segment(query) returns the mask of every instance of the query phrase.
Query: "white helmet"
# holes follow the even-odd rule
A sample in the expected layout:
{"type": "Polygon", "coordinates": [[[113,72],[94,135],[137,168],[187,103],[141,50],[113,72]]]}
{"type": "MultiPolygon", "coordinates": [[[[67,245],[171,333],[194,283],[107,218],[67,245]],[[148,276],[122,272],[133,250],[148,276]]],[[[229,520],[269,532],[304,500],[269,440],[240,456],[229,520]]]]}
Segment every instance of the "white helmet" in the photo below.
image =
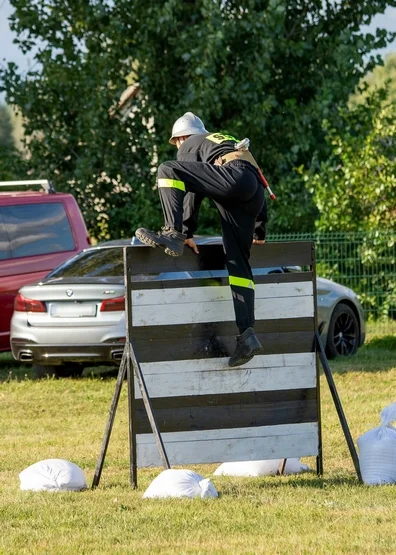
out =
{"type": "Polygon", "coordinates": [[[191,112],[187,112],[181,117],[177,119],[173,126],[172,131],[172,135],[169,141],[171,145],[176,143],[176,138],[184,136],[195,135],[202,135],[208,133],[204,126],[202,120],[191,112]]]}

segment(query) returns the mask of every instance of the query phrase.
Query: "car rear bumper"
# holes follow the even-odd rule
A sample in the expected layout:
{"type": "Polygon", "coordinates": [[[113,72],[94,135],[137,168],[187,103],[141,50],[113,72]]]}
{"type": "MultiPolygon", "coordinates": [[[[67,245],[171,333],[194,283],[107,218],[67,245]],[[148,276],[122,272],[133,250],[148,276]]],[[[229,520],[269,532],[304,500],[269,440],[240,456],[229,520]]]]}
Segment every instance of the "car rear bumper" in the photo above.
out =
{"type": "Polygon", "coordinates": [[[38,345],[31,342],[23,342],[20,340],[11,340],[11,348],[13,356],[16,360],[23,362],[40,364],[57,365],[67,362],[92,363],[104,362],[109,363],[119,363],[122,357],[124,347],[124,343],[89,344],[87,345],[44,345],[42,344],[38,345]]]}

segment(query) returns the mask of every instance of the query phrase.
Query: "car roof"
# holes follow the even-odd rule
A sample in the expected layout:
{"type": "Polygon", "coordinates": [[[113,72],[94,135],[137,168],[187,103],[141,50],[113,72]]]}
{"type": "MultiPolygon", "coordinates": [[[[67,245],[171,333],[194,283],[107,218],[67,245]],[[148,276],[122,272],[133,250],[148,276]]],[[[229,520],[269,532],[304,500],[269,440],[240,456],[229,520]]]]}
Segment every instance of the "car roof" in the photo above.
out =
{"type": "Polygon", "coordinates": [[[52,202],[55,195],[59,201],[59,196],[64,198],[73,196],[69,193],[65,192],[58,193],[53,186],[52,182],[47,179],[21,179],[23,180],[0,181],[0,200],[4,202],[7,206],[13,201],[17,200],[19,205],[24,203],[20,201],[26,201],[47,198],[48,202],[52,202]],[[36,187],[40,185],[40,190],[32,189],[32,186],[36,187]],[[19,187],[16,189],[13,187],[19,187]]]}
{"type": "Polygon", "coordinates": [[[47,197],[48,195],[47,193],[40,191],[0,191],[0,198],[5,197],[25,197],[30,196],[39,197],[43,196],[47,197]]]}
{"type": "Polygon", "coordinates": [[[18,201],[38,198],[43,199],[48,199],[50,203],[55,198],[59,200],[59,197],[68,197],[73,196],[69,193],[65,193],[59,192],[49,194],[45,192],[41,191],[0,191],[0,200],[17,199],[18,201]]]}

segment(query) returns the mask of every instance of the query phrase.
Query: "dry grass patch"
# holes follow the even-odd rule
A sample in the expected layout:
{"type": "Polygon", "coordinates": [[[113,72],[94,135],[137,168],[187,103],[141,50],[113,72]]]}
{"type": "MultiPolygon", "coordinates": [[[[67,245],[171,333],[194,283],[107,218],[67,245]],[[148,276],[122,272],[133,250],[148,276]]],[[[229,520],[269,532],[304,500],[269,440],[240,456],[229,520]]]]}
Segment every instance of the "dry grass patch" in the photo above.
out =
{"type": "MultiPolygon", "coordinates": [[[[138,470],[139,488],[133,491],[129,485],[128,436],[126,387],[123,391],[99,489],[76,493],[33,493],[20,491],[18,473],[29,465],[39,460],[55,457],[73,461],[83,469],[91,484],[115,383],[114,379],[96,378],[33,381],[29,368],[17,367],[7,354],[0,357],[0,423],[2,440],[0,458],[0,511],[1,525],[0,554],[47,554],[214,553],[363,553],[396,553],[396,541],[393,531],[396,524],[394,486],[368,487],[357,484],[352,464],[324,376],[321,377],[324,458],[324,477],[319,479],[314,473],[288,477],[234,478],[211,475],[217,465],[188,466],[213,480],[220,494],[219,499],[198,500],[143,500],[141,494],[161,469],[138,470]]],[[[331,363],[337,387],[354,439],[379,423],[380,410],[395,400],[396,358],[391,342],[386,348],[374,342],[361,349],[356,357],[331,363]]],[[[314,469],[315,459],[303,459],[314,469]]]]}

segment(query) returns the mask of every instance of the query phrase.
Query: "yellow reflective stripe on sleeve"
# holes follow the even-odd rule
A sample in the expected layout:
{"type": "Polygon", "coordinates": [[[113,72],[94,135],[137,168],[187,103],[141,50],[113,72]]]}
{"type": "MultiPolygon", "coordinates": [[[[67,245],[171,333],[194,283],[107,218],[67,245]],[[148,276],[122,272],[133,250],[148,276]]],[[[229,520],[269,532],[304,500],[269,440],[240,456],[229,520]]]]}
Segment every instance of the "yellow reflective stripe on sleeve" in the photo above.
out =
{"type": "Polygon", "coordinates": [[[184,182],[177,180],[170,179],[164,178],[159,178],[158,181],[158,187],[167,187],[179,189],[183,191],[186,191],[184,182]]]}
{"type": "Polygon", "coordinates": [[[229,276],[229,285],[233,285],[246,288],[253,289],[255,288],[254,283],[253,281],[249,279],[232,276],[229,276]]]}

